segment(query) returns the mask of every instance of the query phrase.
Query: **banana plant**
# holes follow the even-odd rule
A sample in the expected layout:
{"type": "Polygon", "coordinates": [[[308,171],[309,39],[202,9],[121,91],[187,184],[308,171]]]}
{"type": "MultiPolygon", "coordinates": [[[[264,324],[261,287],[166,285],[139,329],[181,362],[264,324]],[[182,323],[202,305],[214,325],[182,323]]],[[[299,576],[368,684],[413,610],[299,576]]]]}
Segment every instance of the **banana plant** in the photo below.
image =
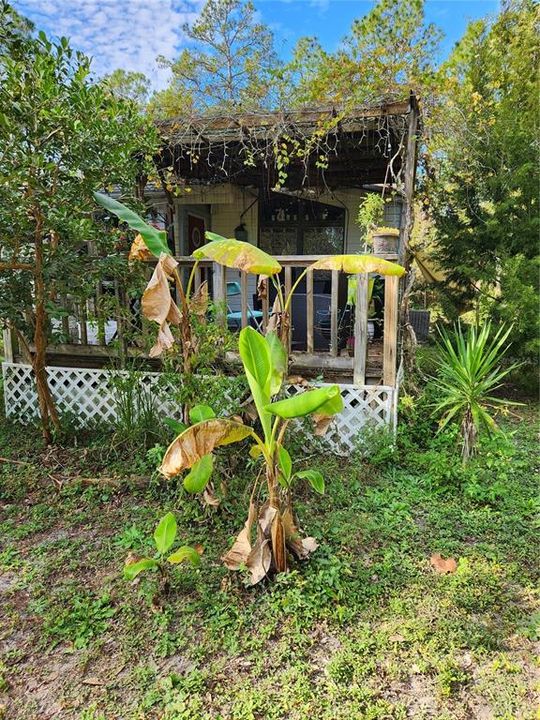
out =
{"type": "MultiPolygon", "coordinates": [[[[211,259],[220,264],[245,272],[271,276],[281,271],[281,266],[273,257],[249,243],[225,238],[209,232],[205,233],[210,242],[194,253],[194,262],[185,289],[178,268],[178,263],[172,256],[168,246],[166,233],[150,225],[136,213],[120,202],[106,194],[95,192],[94,197],[97,203],[138,233],[131,247],[129,256],[131,260],[151,260],[154,256],[157,260],[153,274],[143,294],[141,303],[143,315],[149,320],[158,323],[157,339],[149,353],[150,357],[157,357],[174,346],[175,340],[170,326],[178,326],[182,352],[182,372],[186,377],[193,373],[193,360],[196,349],[195,320],[204,321],[208,307],[208,289],[205,281],[194,291],[194,281],[199,263],[204,259],[211,259]],[[173,280],[180,307],[175,302],[171,294],[170,281],[173,280]]],[[[184,411],[184,420],[188,418],[189,408],[186,404],[184,411]]]]}
{"type": "Polygon", "coordinates": [[[156,550],[155,556],[141,558],[129,557],[124,567],[124,579],[132,581],[141,573],[147,571],[159,571],[161,591],[167,592],[169,585],[169,566],[188,562],[197,568],[200,564],[200,555],[202,551],[202,547],[182,546],[168,554],[175,542],[177,535],[177,522],[175,516],[169,511],[161,519],[155,529],[153,537],[156,550]]]}
{"type": "Polygon", "coordinates": [[[249,584],[255,584],[267,576],[286,571],[289,563],[289,553],[300,559],[305,558],[318,546],[314,538],[303,538],[297,529],[292,504],[292,489],[295,482],[305,479],[319,493],[324,492],[324,479],[318,471],[308,470],[293,473],[291,457],[284,444],[287,429],[294,419],[310,416],[316,421],[327,420],[342,410],[343,404],[340,390],[337,385],[326,386],[303,392],[291,398],[273,400],[281,391],[286,374],[286,351],[274,330],[264,336],[248,326],[240,332],[239,352],[257,412],[260,428],[260,433],[236,419],[212,418],[204,419],[181,432],[167,449],[159,471],[167,478],[174,477],[187,470],[191,470],[184,482],[195,474],[202,479],[196,490],[202,491],[210,478],[212,462],[208,459],[217,447],[248,439],[252,441],[251,456],[262,459],[262,466],[252,488],[248,519],[229,551],[221,559],[229,569],[249,568],[249,584]],[[265,501],[257,505],[259,487],[263,477],[266,485],[265,501]],[[256,525],[255,541],[251,538],[256,525]]]}

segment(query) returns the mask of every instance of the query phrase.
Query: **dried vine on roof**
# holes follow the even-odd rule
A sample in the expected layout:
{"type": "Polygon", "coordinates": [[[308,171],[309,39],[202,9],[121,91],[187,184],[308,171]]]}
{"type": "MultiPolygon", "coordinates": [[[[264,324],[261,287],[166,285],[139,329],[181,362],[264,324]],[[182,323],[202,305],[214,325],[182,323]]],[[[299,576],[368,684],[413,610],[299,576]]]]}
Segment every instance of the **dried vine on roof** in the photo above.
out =
{"type": "Polygon", "coordinates": [[[350,163],[350,177],[358,184],[359,172],[352,164],[377,162],[379,173],[383,175],[385,183],[399,185],[407,129],[408,101],[358,109],[319,108],[285,112],[257,112],[196,116],[161,122],[157,125],[165,144],[164,161],[174,176],[173,182],[185,181],[211,183],[242,181],[246,184],[263,172],[274,187],[281,187],[292,180],[292,173],[299,187],[311,187],[315,177],[317,185],[328,188],[327,179],[337,167],[338,157],[340,172],[350,163]]]}

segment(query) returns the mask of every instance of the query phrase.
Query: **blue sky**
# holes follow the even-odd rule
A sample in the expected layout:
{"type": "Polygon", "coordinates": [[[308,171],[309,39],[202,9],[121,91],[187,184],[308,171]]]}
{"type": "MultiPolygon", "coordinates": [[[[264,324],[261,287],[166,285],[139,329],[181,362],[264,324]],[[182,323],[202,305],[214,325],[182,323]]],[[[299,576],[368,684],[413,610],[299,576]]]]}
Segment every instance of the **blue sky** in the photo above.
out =
{"type": "MultiPolygon", "coordinates": [[[[94,57],[94,68],[97,74],[104,74],[118,67],[144,72],[152,81],[155,87],[162,87],[167,82],[167,71],[158,68],[156,61],[158,55],[174,58],[186,42],[181,29],[183,23],[192,21],[200,9],[203,0],[13,0],[14,7],[34,21],[37,27],[53,35],[65,35],[71,38],[73,45],[94,57]]],[[[365,14],[375,3],[371,0],[254,0],[262,20],[274,30],[278,52],[286,59],[298,38],[306,35],[317,36],[326,48],[333,50],[350,28],[353,20],[365,14]]],[[[436,23],[444,32],[443,54],[447,54],[461,35],[470,20],[495,13],[499,5],[498,0],[426,0],[426,13],[428,21],[436,23]]]]}

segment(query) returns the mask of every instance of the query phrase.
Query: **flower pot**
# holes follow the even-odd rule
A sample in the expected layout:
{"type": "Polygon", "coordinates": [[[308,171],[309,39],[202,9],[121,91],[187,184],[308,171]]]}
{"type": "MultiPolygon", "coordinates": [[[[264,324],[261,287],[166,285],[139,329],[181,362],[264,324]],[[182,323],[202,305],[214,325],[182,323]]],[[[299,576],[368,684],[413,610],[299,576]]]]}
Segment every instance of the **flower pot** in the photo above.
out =
{"type": "Polygon", "coordinates": [[[376,255],[398,255],[399,237],[399,231],[391,233],[389,232],[373,232],[373,250],[376,255]]]}

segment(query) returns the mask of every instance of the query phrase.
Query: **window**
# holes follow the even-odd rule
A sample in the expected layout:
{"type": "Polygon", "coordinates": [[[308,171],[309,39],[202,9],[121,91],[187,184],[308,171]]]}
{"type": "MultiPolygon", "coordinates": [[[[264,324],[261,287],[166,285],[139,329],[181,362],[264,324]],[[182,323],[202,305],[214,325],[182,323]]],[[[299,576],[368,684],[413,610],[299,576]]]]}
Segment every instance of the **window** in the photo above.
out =
{"type": "Polygon", "coordinates": [[[322,203],[289,196],[278,193],[274,193],[260,202],[259,245],[265,251],[275,255],[322,255],[343,253],[345,236],[345,209],[322,203]]]}

